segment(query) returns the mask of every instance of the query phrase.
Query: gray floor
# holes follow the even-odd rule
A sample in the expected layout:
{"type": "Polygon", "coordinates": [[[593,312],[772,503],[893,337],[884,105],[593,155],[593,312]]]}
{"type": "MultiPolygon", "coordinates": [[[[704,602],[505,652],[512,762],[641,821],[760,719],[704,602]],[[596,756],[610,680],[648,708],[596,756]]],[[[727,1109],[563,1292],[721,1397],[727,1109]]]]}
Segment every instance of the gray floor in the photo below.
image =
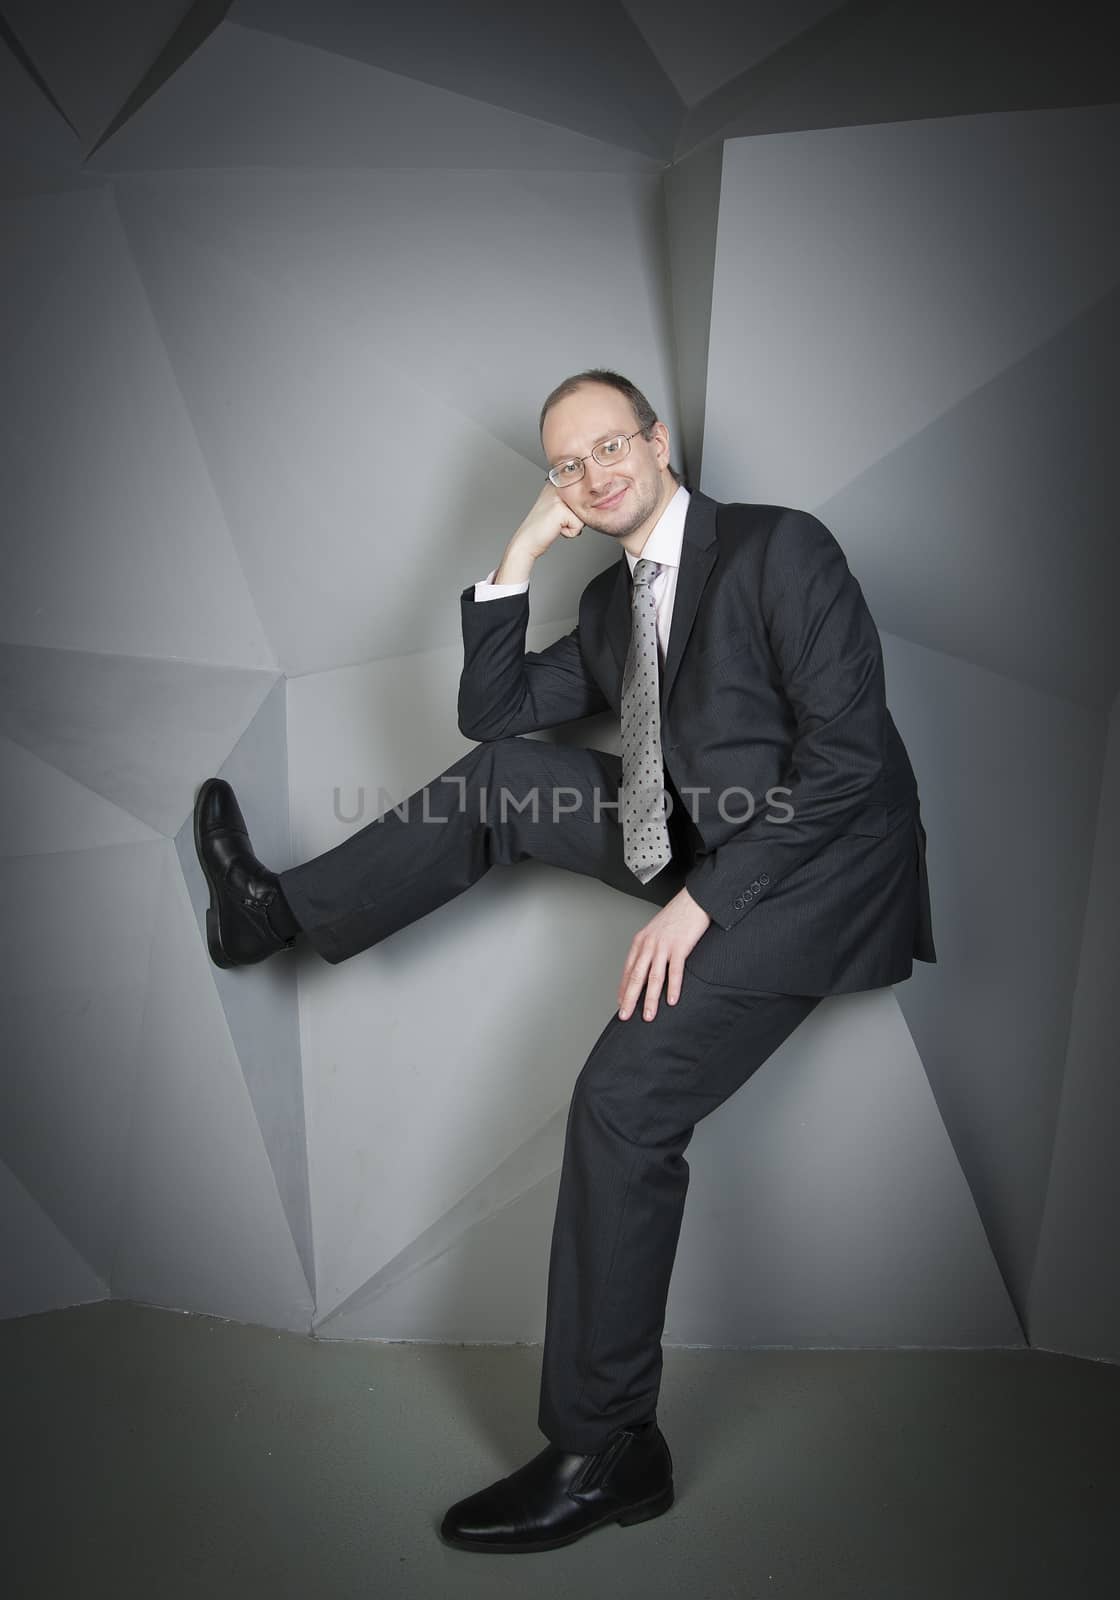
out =
{"type": "Polygon", "coordinates": [[[722,1600],[741,1597],[1069,1600],[1120,1594],[1120,1367],[1025,1350],[982,1352],[666,1351],[659,1418],[674,1455],[677,1502],[664,1517],[625,1529],[613,1523],[560,1550],[512,1557],[454,1551],[435,1534],[445,1506],[518,1466],[546,1443],[535,1427],[540,1349],[325,1342],[178,1313],[109,1302],[0,1324],[5,1455],[11,1468],[3,1525],[14,1546],[0,1574],[11,1600],[42,1596],[185,1597],[355,1597],[564,1596],[722,1600]]]}

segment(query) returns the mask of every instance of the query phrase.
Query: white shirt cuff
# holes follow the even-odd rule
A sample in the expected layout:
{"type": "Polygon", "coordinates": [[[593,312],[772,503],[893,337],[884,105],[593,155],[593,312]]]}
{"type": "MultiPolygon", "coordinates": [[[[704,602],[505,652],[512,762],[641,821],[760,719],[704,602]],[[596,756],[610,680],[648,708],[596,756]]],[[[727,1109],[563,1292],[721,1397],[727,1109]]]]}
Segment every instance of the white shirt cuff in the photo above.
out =
{"type": "Polygon", "coordinates": [[[492,569],[485,580],[477,581],[474,586],[474,597],[476,602],[499,598],[505,596],[527,592],[529,588],[528,581],[515,584],[496,584],[492,582],[497,569],[492,569]]]}

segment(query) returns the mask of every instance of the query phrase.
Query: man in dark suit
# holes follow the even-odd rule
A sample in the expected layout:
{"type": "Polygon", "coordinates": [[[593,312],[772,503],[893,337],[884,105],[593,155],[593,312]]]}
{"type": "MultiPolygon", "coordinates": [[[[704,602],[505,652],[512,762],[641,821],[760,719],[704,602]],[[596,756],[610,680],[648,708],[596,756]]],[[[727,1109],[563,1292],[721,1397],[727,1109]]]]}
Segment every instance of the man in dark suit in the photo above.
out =
{"type": "Polygon", "coordinates": [[[887,705],[880,640],[859,586],[832,534],[812,516],[777,506],[721,505],[681,484],[670,464],[668,431],[629,380],[600,369],[566,379],[544,403],[540,430],[550,475],[495,571],[461,594],[465,654],[458,699],[459,729],[478,744],[429,785],[325,855],[275,874],[255,859],[233,791],[210,778],[196,800],[196,847],[211,893],[206,925],[212,958],[222,966],[255,962],[304,934],[327,961],[340,962],[464,891],[495,863],[537,858],[591,876],[658,905],[621,962],[618,1005],[580,1072],[571,1099],[552,1242],[538,1423],[549,1445],[520,1469],[450,1508],[440,1530],[445,1541],[466,1549],[539,1550],[570,1542],[606,1521],[635,1522],[667,1511],[673,1500],[672,1459],[656,1419],[665,1307],[689,1178],[684,1152],[697,1122],[739,1088],[827,994],[881,987],[909,977],[913,959],[935,961],[917,782],[887,705]],[[540,652],[525,652],[529,577],[536,559],[589,526],[623,552],[583,590],[577,627],[540,652]],[[610,709],[621,716],[622,756],[519,736],[610,709]]]}

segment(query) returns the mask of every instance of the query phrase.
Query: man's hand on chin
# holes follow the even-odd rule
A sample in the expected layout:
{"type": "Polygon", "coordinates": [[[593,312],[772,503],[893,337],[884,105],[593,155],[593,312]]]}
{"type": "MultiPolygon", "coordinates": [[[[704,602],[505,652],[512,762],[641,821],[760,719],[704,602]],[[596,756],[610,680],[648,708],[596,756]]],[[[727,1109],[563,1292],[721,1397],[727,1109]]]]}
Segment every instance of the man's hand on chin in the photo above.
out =
{"type": "Polygon", "coordinates": [[[648,1021],[655,1016],[667,974],[666,999],[670,1005],[677,1003],[683,979],[684,962],[710,924],[711,918],[683,887],[636,935],[631,945],[619,987],[619,1018],[627,1020],[643,987],[646,991],[642,1017],[648,1021]]]}

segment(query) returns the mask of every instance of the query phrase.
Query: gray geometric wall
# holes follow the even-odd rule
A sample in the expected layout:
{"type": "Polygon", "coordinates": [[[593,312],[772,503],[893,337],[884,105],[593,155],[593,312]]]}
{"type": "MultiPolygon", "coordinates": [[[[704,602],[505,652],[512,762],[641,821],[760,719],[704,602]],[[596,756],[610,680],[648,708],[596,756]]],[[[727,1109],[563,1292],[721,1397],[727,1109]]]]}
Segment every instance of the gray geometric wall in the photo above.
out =
{"type": "MultiPolygon", "coordinates": [[[[1017,1345],[1120,1358],[1116,1161],[1120,846],[1120,544],[1112,495],[1120,273],[1120,100],[1094,11],[938,5],[569,0],[558,18],[505,2],[358,8],[341,0],[96,6],[4,0],[0,60],[0,329],[5,582],[0,601],[0,869],[4,1066],[0,1078],[0,1315],[14,1316],[112,1296],[340,1337],[539,1341],[564,1124],[573,1080],[607,1016],[643,903],[533,863],[494,870],[466,896],[337,967],[304,948],[252,969],[215,969],[200,937],[206,900],[189,827],[196,786],[214,772],[234,783],[260,857],[277,869],[327,849],[468,749],[456,725],[460,590],[492,569],[542,481],[535,418],[543,394],[569,370],[607,364],[634,376],[662,412],[692,482],[714,496],[806,506],[839,537],[883,634],[889,701],[919,776],[939,960],[896,988],[830,998],[691,1140],[691,1188],[668,1308],[665,1342],[730,1345],[1017,1345]]],[[[581,588],[612,552],[581,539],[533,572],[530,649],[570,628],[581,588]]],[[[603,718],[547,736],[618,747],[603,718]]]]}

